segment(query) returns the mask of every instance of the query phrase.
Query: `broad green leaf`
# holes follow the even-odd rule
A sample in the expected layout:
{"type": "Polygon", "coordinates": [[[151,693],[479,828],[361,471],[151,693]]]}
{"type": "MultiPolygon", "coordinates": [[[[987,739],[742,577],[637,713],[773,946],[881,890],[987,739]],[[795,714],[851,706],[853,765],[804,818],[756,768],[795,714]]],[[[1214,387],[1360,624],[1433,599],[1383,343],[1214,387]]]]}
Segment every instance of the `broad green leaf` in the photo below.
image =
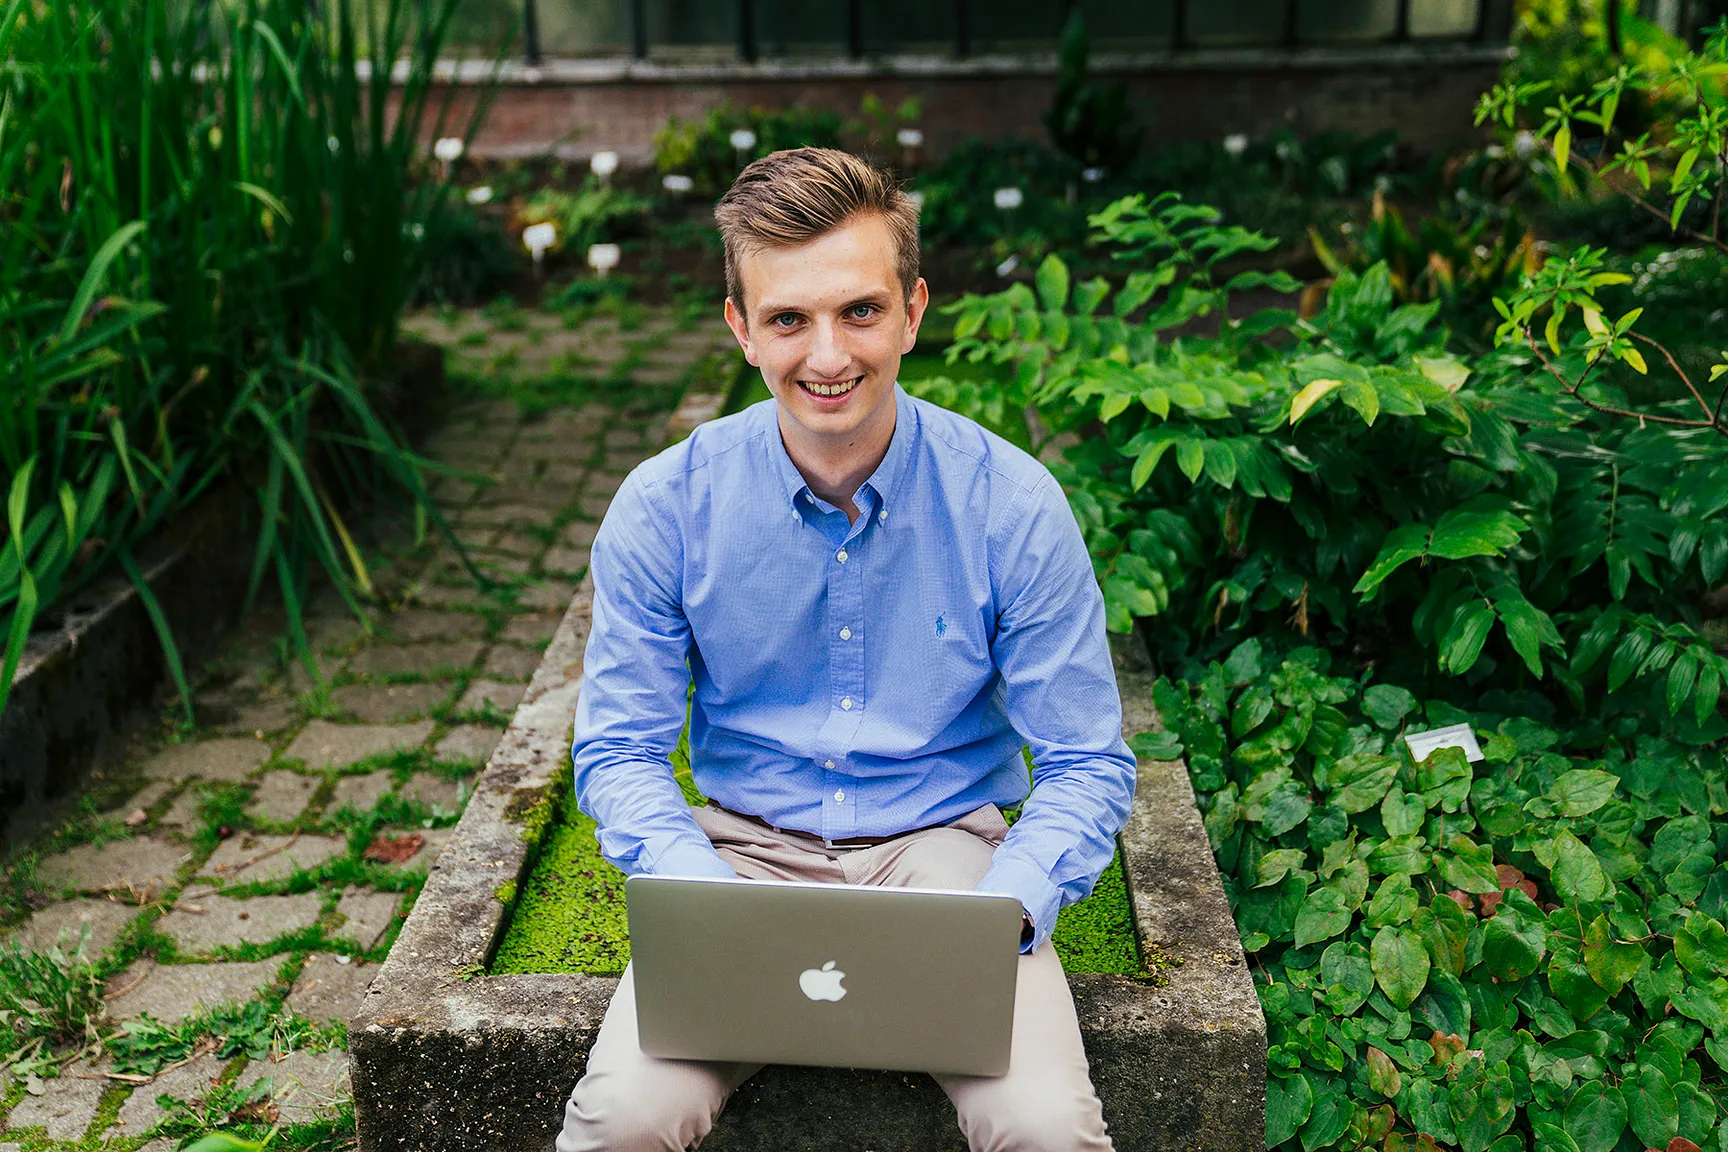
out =
{"type": "Polygon", "coordinates": [[[1428,526],[1421,524],[1412,524],[1398,527],[1388,532],[1374,561],[1352,589],[1356,594],[1369,595],[1398,568],[1409,561],[1423,556],[1427,550],[1428,526]]]}
{"type": "Polygon", "coordinates": [[[1687,918],[1683,926],[1674,933],[1674,955],[1679,964],[1689,972],[1699,975],[1728,975],[1728,932],[1721,923],[1703,912],[1693,912],[1687,918]]]}
{"type": "Polygon", "coordinates": [[[1546,950],[1546,927],[1540,920],[1520,914],[1507,901],[1502,901],[1497,913],[1485,926],[1483,941],[1483,959],[1490,974],[1502,981],[1520,980],[1536,971],[1546,950]]]}
{"type": "Polygon", "coordinates": [[[1611,994],[1617,993],[1638,971],[1644,961],[1644,949],[1637,944],[1618,940],[1607,917],[1599,915],[1586,929],[1583,956],[1587,970],[1598,985],[1611,994]]]}
{"type": "Polygon", "coordinates": [[[1408,874],[1398,873],[1386,877],[1381,883],[1364,911],[1366,927],[1373,928],[1399,925],[1407,923],[1418,907],[1419,899],[1408,874]]]}
{"type": "Polygon", "coordinates": [[[1365,381],[1355,381],[1346,385],[1340,395],[1342,402],[1360,415],[1366,425],[1372,427],[1380,412],[1380,397],[1373,385],[1365,381]]]}
{"type": "Polygon", "coordinates": [[[1344,1092],[1324,1092],[1315,1099],[1310,1117],[1300,1130],[1300,1140],[1305,1152],[1315,1152],[1319,1149],[1331,1149],[1348,1128],[1354,1107],[1344,1092]]]}
{"type": "Polygon", "coordinates": [[[1262,855],[1256,865],[1256,888],[1263,888],[1281,882],[1285,876],[1301,866],[1305,853],[1299,849],[1275,849],[1262,855]]]}
{"type": "Polygon", "coordinates": [[[1040,264],[1035,274],[1036,288],[1043,308],[1057,310],[1064,308],[1068,302],[1070,277],[1067,265],[1054,253],[1050,253],[1040,264]]]}
{"type": "Polygon", "coordinates": [[[1269,1149],[1293,1138],[1300,1127],[1309,1119],[1313,1104],[1313,1092],[1306,1078],[1299,1074],[1286,1078],[1269,1078],[1266,1087],[1265,1143],[1269,1149]]]}
{"type": "Polygon", "coordinates": [[[1405,689],[1394,685],[1376,684],[1367,688],[1363,694],[1363,711],[1378,727],[1388,731],[1395,731],[1401,726],[1403,718],[1415,710],[1417,703],[1415,697],[1405,689]]]}
{"type": "Polygon", "coordinates": [[[1361,944],[1337,940],[1326,948],[1321,957],[1321,977],[1328,1006],[1339,1015],[1352,1015],[1364,1003],[1373,990],[1374,978],[1368,952],[1361,944]]]}
{"type": "Polygon", "coordinates": [[[1575,769],[1562,774],[1549,789],[1547,795],[1556,801],[1561,815],[1569,817],[1583,816],[1595,811],[1612,798],[1619,781],[1618,777],[1596,769],[1575,769]]]}
{"type": "Polygon", "coordinates": [[[1569,123],[1563,122],[1556,131],[1552,142],[1557,169],[1563,178],[1567,171],[1571,142],[1571,131],[1569,123]]]}
{"type": "Polygon", "coordinates": [[[1591,1081],[1582,1085],[1565,1106],[1564,1128],[1576,1143],[1581,1152],[1612,1152],[1626,1127],[1627,1109],[1619,1088],[1599,1081],[1591,1081]]]}
{"type": "Polygon", "coordinates": [[[1397,774],[1400,763],[1392,757],[1374,753],[1355,753],[1339,759],[1328,769],[1327,780],[1331,787],[1330,799],[1341,806],[1347,813],[1356,814],[1381,803],[1397,774]]]}
{"type": "Polygon", "coordinates": [[[1351,911],[1347,906],[1345,895],[1335,887],[1321,887],[1309,892],[1295,921],[1295,943],[1298,948],[1334,937],[1348,928],[1351,918],[1351,911]]]}
{"type": "Polygon", "coordinates": [[[1430,554],[1449,559],[1461,559],[1475,556],[1500,555],[1516,545],[1526,527],[1520,518],[1508,510],[1492,507],[1492,501],[1480,502],[1445,513],[1435,525],[1428,548],[1430,554]]]}
{"type": "Polygon", "coordinates": [[[1395,784],[1381,804],[1380,815],[1389,837],[1397,838],[1410,836],[1420,831],[1426,818],[1426,806],[1420,795],[1408,794],[1395,784]]]}
{"type": "Polygon", "coordinates": [[[1628,1078],[1620,1087],[1627,1103],[1629,1123],[1634,1134],[1648,1147],[1665,1147],[1678,1132],[1678,1102],[1674,1089],[1661,1069],[1647,1062],[1640,1067],[1636,1076],[1628,1078]]]}
{"type": "Polygon", "coordinates": [[[1555,887],[1567,903],[1592,902],[1602,899],[1609,894],[1612,884],[1594,853],[1568,829],[1562,828],[1555,835],[1553,841],[1556,859],[1551,875],[1555,887]]]}
{"type": "Polygon", "coordinates": [[[1487,844],[1478,845],[1466,836],[1457,835],[1447,843],[1451,853],[1441,858],[1441,876],[1454,888],[1471,894],[1497,893],[1502,889],[1492,857],[1492,846],[1487,844]]]}
{"type": "Polygon", "coordinates": [[[1204,438],[1190,438],[1177,443],[1177,462],[1180,469],[1190,482],[1197,482],[1205,463],[1204,438]]]}
{"type": "Polygon", "coordinates": [[[1369,1088],[1389,1100],[1397,1095],[1401,1087],[1401,1078],[1398,1070],[1386,1053],[1370,1044],[1367,1052],[1366,1061],[1369,1088]]]}
{"type": "Polygon", "coordinates": [[[1370,949],[1371,965],[1380,988],[1397,1008],[1408,1009],[1426,985],[1431,961],[1418,935],[1410,929],[1389,924],[1380,929],[1374,937],[1370,949]]]}
{"type": "Polygon", "coordinates": [[[1470,375],[1471,369],[1462,361],[1450,355],[1426,356],[1419,355],[1412,357],[1413,363],[1422,374],[1449,392],[1456,392],[1470,375]]]}

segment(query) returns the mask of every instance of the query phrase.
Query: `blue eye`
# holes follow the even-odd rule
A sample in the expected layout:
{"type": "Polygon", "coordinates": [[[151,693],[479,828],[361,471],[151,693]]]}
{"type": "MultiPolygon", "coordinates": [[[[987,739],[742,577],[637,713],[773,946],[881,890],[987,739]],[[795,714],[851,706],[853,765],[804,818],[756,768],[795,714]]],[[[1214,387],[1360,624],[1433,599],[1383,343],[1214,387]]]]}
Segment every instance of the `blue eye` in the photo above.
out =
{"type": "Polygon", "coordinates": [[[849,310],[855,319],[869,319],[878,311],[877,306],[870,304],[860,304],[854,306],[849,310]]]}
{"type": "Polygon", "coordinates": [[[789,327],[796,323],[799,318],[794,314],[785,313],[775,316],[770,322],[771,325],[784,328],[789,327]]]}

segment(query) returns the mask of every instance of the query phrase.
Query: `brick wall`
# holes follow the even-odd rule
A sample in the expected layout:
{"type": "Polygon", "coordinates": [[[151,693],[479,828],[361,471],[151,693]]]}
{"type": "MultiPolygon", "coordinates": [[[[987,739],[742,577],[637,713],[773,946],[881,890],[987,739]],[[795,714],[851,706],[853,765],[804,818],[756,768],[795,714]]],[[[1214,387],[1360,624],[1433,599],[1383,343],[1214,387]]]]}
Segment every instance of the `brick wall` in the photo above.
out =
{"type": "MultiPolygon", "coordinates": [[[[1042,116],[1056,83],[1049,64],[985,63],[928,68],[919,74],[847,63],[826,68],[747,67],[676,70],[624,62],[510,67],[472,152],[494,158],[552,155],[581,159],[600,149],[617,150],[628,165],[651,160],[653,135],[670,116],[692,119],[725,102],[774,108],[805,105],[855,116],[863,95],[874,92],[892,107],[907,96],[921,97],[927,150],[937,156],[969,136],[1043,138],[1042,116]]],[[[1497,80],[1499,52],[1486,49],[1387,48],[1373,51],[1292,54],[1270,53],[1195,54],[1113,70],[1126,85],[1151,142],[1218,138],[1237,132],[1259,137],[1286,126],[1305,136],[1330,129],[1367,133],[1395,127],[1412,152],[1425,155],[1477,136],[1471,117],[1476,98],[1497,80]]],[[[460,125],[479,94],[477,85],[457,84],[451,125],[460,125]]]]}

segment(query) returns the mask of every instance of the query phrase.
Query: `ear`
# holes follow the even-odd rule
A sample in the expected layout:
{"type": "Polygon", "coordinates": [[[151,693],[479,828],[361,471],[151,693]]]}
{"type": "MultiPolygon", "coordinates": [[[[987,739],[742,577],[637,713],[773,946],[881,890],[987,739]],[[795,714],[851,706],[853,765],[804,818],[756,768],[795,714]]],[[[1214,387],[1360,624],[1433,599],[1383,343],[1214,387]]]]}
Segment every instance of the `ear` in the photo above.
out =
{"type": "Polygon", "coordinates": [[[916,343],[917,334],[929,302],[929,295],[926,281],[921,277],[916,281],[907,303],[907,327],[901,351],[902,355],[911,353],[916,343]]]}
{"type": "Polygon", "coordinates": [[[759,367],[759,360],[751,339],[746,319],[728,295],[724,305],[724,317],[744,353],[747,361],[750,365],[759,367]]]}

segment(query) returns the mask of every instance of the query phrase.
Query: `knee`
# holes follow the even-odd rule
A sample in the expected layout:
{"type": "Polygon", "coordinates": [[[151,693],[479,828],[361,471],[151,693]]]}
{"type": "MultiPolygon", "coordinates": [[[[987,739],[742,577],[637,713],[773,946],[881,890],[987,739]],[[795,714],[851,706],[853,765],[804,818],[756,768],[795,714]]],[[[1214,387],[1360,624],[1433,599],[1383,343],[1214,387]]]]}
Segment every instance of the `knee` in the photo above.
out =
{"type": "Polygon", "coordinates": [[[897,862],[895,883],[909,887],[968,889],[973,888],[989,869],[994,849],[988,842],[964,830],[952,828],[939,828],[924,833],[908,846],[897,862]]]}
{"type": "Polygon", "coordinates": [[[997,1099],[975,1117],[968,1136],[972,1152],[1107,1152],[1112,1147],[1104,1126],[1101,1106],[1095,1094],[1029,1091],[997,1099]]]}
{"type": "Polygon", "coordinates": [[[682,1152],[705,1136],[714,1119],[703,1108],[682,1108],[683,1094],[661,1091],[652,1085],[615,1076],[588,1076],[577,1085],[566,1106],[564,1127],[555,1145],[555,1152],[682,1152]]]}

